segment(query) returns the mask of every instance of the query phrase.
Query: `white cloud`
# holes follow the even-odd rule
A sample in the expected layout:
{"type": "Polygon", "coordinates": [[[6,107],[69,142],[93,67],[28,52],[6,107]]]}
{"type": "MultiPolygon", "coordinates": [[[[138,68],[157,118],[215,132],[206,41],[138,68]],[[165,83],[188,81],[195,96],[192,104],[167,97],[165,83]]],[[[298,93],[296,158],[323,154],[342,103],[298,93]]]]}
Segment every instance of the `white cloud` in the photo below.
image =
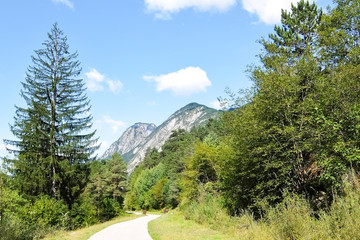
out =
{"type": "Polygon", "coordinates": [[[61,3],[65,5],[71,9],[74,10],[74,6],[73,2],[72,2],[69,0],[51,0],[56,3],[61,3]]]}
{"type": "Polygon", "coordinates": [[[169,19],[171,13],[175,13],[188,8],[193,8],[200,11],[207,11],[212,10],[223,11],[227,11],[228,9],[236,4],[236,0],[145,0],[146,9],[152,12],[156,12],[156,17],[162,19],[169,19]]]}
{"type": "Polygon", "coordinates": [[[258,16],[260,22],[264,22],[266,24],[270,25],[278,23],[280,23],[281,17],[281,9],[288,10],[292,9],[291,8],[291,4],[292,2],[295,6],[299,0],[242,0],[243,8],[247,11],[258,16]]]}
{"type": "Polygon", "coordinates": [[[85,73],[88,79],[87,80],[87,88],[91,91],[101,91],[105,88],[101,85],[101,82],[103,82],[105,78],[105,76],[100,73],[95,69],[94,68],[89,72],[85,73]]]}
{"type": "Polygon", "coordinates": [[[104,117],[103,115],[101,122],[109,125],[112,129],[114,133],[117,133],[120,127],[125,127],[126,125],[123,121],[117,120],[112,119],[110,116],[105,115],[104,117]]]}
{"type": "Polygon", "coordinates": [[[109,88],[112,92],[116,94],[120,92],[122,89],[123,85],[121,81],[118,81],[108,80],[107,83],[109,87],[109,88]]]}
{"type": "Polygon", "coordinates": [[[88,90],[95,92],[98,91],[103,91],[104,89],[104,83],[106,83],[107,84],[110,91],[116,94],[120,92],[122,90],[123,86],[122,82],[120,81],[116,81],[109,79],[104,75],[99,72],[94,68],[93,69],[85,74],[87,78],[87,82],[86,83],[88,90]]]}
{"type": "Polygon", "coordinates": [[[207,76],[206,72],[198,67],[187,67],[189,68],[182,69],[176,72],[170,73],[165,75],[153,76],[144,76],[143,79],[148,81],[152,81],[156,82],[157,86],[157,91],[162,92],[160,91],[168,90],[172,91],[176,95],[189,95],[200,92],[205,92],[207,87],[212,85],[207,76]]]}

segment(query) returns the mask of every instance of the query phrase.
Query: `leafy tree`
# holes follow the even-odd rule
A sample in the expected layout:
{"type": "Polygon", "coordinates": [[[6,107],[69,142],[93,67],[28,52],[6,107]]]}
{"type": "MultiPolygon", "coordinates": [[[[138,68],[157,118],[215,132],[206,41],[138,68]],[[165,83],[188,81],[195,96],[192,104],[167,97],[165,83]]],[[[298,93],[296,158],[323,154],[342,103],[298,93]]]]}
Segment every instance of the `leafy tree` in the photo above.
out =
{"type": "Polygon", "coordinates": [[[360,91],[359,75],[360,65],[360,36],[359,32],[360,20],[359,14],[360,6],[358,1],[346,0],[336,0],[337,5],[326,17],[319,30],[320,37],[322,64],[327,74],[323,83],[321,104],[318,109],[318,134],[322,134],[320,153],[321,153],[322,181],[327,182],[328,190],[335,189],[340,190],[342,186],[342,176],[351,169],[357,172],[360,170],[360,154],[359,127],[360,121],[359,117],[360,91]]]}
{"type": "Polygon", "coordinates": [[[220,158],[219,153],[217,146],[213,145],[214,142],[212,138],[213,136],[211,133],[211,136],[204,139],[206,143],[196,142],[195,147],[194,154],[186,160],[186,166],[185,170],[183,174],[182,183],[182,204],[186,203],[197,198],[199,194],[199,187],[210,186],[217,183],[218,179],[217,175],[219,172],[218,166],[219,166],[218,162],[220,158]]]}
{"type": "MultiPolygon", "coordinates": [[[[137,193],[135,190],[135,185],[141,173],[146,169],[144,166],[144,164],[147,158],[147,156],[146,154],[144,161],[139,164],[130,175],[127,188],[128,192],[126,194],[124,202],[125,208],[130,210],[139,209],[140,207],[137,200],[138,199],[137,194],[137,193]]],[[[149,152],[148,150],[147,155],[149,152]]]]}
{"type": "Polygon", "coordinates": [[[77,59],[78,53],[70,53],[66,37],[55,23],[43,44],[44,48],[35,51],[35,56],[32,57],[32,64],[28,69],[21,93],[28,107],[16,107],[15,122],[11,127],[11,131],[18,140],[12,141],[6,140],[7,144],[14,146],[17,159],[12,162],[13,174],[23,192],[29,195],[47,194],[62,199],[70,206],[74,203],[75,199],[79,196],[86,184],[89,171],[87,162],[91,161],[91,156],[98,147],[96,143],[97,139],[93,139],[95,132],[83,133],[91,127],[92,117],[89,113],[90,103],[86,96],[83,80],[79,78],[81,71],[80,64],[77,59]]]}
{"type": "Polygon", "coordinates": [[[322,186],[313,186],[314,178],[318,177],[316,151],[318,142],[316,136],[316,110],[320,104],[318,91],[321,84],[320,80],[322,75],[316,55],[317,49],[317,29],[323,13],[315,5],[301,0],[296,6],[292,5],[291,12],[282,11],[282,27],[275,26],[275,34],[269,34],[269,40],[261,40],[264,50],[260,57],[262,65],[251,70],[251,77],[254,83],[254,92],[245,106],[227,114],[223,118],[226,123],[229,134],[227,142],[234,148],[234,158],[228,161],[229,168],[225,170],[220,179],[222,188],[230,208],[234,213],[239,209],[254,206],[266,199],[270,204],[277,204],[283,197],[284,192],[293,191],[311,196],[314,190],[322,186]]]}
{"type": "Polygon", "coordinates": [[[330,12],[330,14],[326,15],[319,31],[320,37],[319,41],[322,47],[321,55],[325,66],[329,68],[334,67],[351,62],[359,65],[359,54],[360,35],[359,30],[360,20],[359,13],[360,7],[358,1],[354,0],[335,0],[334,3],[337,4],[330,12]]]}
{"type": "Polygon", "coordinates": [[[358,28],[360,24],[358,12],[359,6],[357,1],[338,0],[338,5],[328,15],[324,15],[315,5],[301,0],[296,7],[293,5],[290,13],[282,12],[282,27],[275,26],[275,34],[269,34],[269,40],[261,40],[265,50],[260,56],[262,65],[251,70],[251,77],[254,82],[253,93],[248,100],[246,105],[224,115],[222,119],[227,133],[223,141],[233,148],[233,153],[225,162],[227,169],[220,168],[219,181],[227,205],[233,213],[249,206],[261,207],[264,201],[273,205],[281,201],[286,192],[294,192],[305,196],[316,209],[332,199],[333,191],[341,191],[343,186],[342,177],[351,170],[359,171],[359,112],[360,95],[359,74],[359,38],[358,28]]]}
{"type": "Polygon", "coordinates": [[[137,198],[138,206],[143,209],[148,209],[154,207],[147,201],[149,198],[149,193],[148,193],[157,183],[159,181],[166,176],[166,169],[164,165],[165,164],[160,163],[160,164],[150,169],[146,169],[140,173],[134,185],[134,191],[136,192],[137,198]]]}

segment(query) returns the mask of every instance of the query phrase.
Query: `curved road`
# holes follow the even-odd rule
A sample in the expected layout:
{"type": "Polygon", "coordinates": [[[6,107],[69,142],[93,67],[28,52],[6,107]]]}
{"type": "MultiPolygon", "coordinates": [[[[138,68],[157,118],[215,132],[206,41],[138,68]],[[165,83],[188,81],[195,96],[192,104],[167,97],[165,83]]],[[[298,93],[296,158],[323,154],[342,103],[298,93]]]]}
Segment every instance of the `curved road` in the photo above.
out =
{"type": "Polygon", "coordinates": [[[153,240],[148,233],[148,222],[157,218],[162,215],[147,215],[147,216],[128,221],[115,224],[108,227],[90,237],[89,240],[127,240],[153,240]]]}

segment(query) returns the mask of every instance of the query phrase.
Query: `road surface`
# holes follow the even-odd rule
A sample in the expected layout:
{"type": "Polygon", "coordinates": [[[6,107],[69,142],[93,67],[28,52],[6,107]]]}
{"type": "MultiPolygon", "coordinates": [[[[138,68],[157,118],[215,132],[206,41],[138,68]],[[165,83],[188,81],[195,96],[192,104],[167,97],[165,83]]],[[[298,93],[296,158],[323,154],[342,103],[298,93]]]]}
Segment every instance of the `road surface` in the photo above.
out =
{"type": "Polygon", "coordinates": [[[148,233],[148,222],[157,218],[162,215],[148,215],[143,217],[132,220],[115,224],[108,227],[90,237],[89,240],[153,240],[148,233]]]}

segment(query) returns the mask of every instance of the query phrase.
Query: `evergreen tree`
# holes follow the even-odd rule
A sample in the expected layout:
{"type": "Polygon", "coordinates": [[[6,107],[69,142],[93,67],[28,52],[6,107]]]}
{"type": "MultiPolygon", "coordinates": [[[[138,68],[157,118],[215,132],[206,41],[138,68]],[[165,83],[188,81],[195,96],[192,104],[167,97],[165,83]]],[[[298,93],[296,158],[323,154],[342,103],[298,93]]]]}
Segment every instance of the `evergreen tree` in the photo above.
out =
{"type": "Polygon", "coordinates": [[[67,38],[59,28],[57,24],[54,24],[46,40],[43,44],[44,48],[35,51],[35,56],[32,57],[32,64],[28,69],[25,80],[22,84],[21,96],[25,99],[27,107],[16,107],[15,122],[11,127],[11,131],[18,140],[13,141],[5,140],[7,144],[14,146],[17,159],[12,161],[13,175],[24,192],[30,195],[47,194],[65,200],[70,207],[85,186],[89,170],[87,163],[92,160],[91,156],[98,147],[94,138],[95,131],[90,133],[85,133],[91,128],[92,117],[89,113],[90,103],[85,93],[85,86],[83,80],[79,78],[81,71],[80,63],[77,59],[78,53],[70,53],[67,38]]]}
{"type": "MultiPolygon", "coordinates": [[[[313,48],[316,43],[317,35],[316,30],[321,22],[322,16],[322,10],[317,8],[315,3],[310,4],[309,1],[301,0],[296,4],[298,5],[291,4],[291,11],[282,10],[281,16],[281,20],[282,26],[275,26],[274,30],[276,34],[269,34],[270,39],[272,40],[270,44],[263,41],[266,50],[272,53],[277,50],[273,48],[269,48],[270,45],[276,46],[278,51],[282,54],[286,53],[290,54],[294,56],[300,56],[305,53],[306,50],[313,48]]],[[[288,58],[291,55],[287,55],[288,58]]]]}
{"type": "Polygon", "coordinates": [[[102,204],[103,199],[105,199],[107,190],[108,189],[111,182],[108,181],[109,175],[108,177],[108,172],[106,168],[105,162],[95,161],[93,161],[90,165],[91,172],[90,173],[89,180],[86,187],[84,194],[86,198],[91,200],[91,204],[97,207],[97,217],[100,218],[100,216],[102,204]]]}
{"type": "Polygon", "coordinates": [[[119,197],[124,197],[123,195],[126,189],[127,173],[127,166],[125,162],[123,160],[119,153],[115,152],[112,156],[112,157],[107,164],[109,173],[109,182],[111,185],[111,193],[114,201],[120,201],[119,197]]]}

